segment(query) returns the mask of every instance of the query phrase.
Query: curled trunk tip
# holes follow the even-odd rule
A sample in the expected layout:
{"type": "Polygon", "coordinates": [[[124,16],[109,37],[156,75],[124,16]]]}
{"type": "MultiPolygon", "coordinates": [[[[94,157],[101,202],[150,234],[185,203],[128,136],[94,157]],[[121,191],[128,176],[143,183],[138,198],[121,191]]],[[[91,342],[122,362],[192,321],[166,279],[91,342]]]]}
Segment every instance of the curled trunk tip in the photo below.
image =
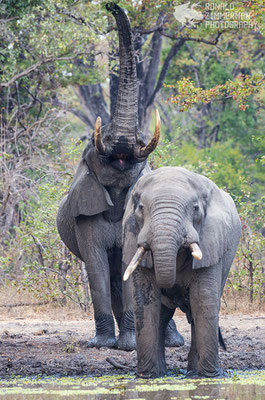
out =
{"type": "Polygon", "coordinates": [[[112,2],[108,2],[108,4],[107,2],[105,6],[107,10],[107,11],[114,12],[114,11],[119,9],[119,7],[116,3],[112,2]]]}

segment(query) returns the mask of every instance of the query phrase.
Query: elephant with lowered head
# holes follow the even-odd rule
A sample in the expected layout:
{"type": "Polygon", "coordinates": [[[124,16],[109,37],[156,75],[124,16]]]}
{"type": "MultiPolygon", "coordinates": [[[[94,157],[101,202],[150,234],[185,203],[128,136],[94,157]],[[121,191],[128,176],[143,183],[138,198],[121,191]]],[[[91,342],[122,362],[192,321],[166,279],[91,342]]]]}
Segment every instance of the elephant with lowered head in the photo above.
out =
{"type": "Polygon", "coordinates": [[[218,322],[221,295],[240,239],[241,225],[233,200],[227,193],[221,190],[208,178],[179,167],[163,167],[141,177],[133,189],[124,214],[123,225],[124,244],[123,249],[123,260],[124,280],[133,283],[133,306],[135,322],[137,353],[137,374],[142,377],[154,377],[165,374],[166,370],[164,349],[165,328],[177,307],[184,311],[191,326],[191,345],[188,357],[187,376],[196,376],[215,377],[223,374],[219,366],[218,349],[218,339],[222,345],[222,340],[218,322]]]}
{"type": "MultiPolygon", "coordinates": [[[[120,348],[128,350],[135,347],[134,325],[132,311],[128,308],[132,301],[130,284],[125,285],[122,293],[121,263],[122,259],[122,220],[126,196],[139,177],[149,170],[147,163],[147,157],[155,148],[158,142],[160,133],[160,117],[156,111],[156,125],[153,137],[148,141],[147,137],[140,131],[138,123],[138,108],[137,83],[135,59],[130,26],[128,18],[122,9],[114,3],[109,3],[105,6],[115,17],[118,29],[119,41],[120,73],[117,100],[113,117],[109,124],[102,127],[100,117],[96,120],[95,131],[84,152],[68,194],[60,203],[57,219],[58,231],[63,241],[70,250],[86,264],[95,318],[96,335],[88,344],[97,347],[106,346],[111,347],[116,345],[120,348]],[[116,344],[113,313],[116,319],[120,332],[118,343],[116,344]]],[[[169,345],[182,345],[183,339],[176,329],[172,319],[167,329],[169,345]]]]}

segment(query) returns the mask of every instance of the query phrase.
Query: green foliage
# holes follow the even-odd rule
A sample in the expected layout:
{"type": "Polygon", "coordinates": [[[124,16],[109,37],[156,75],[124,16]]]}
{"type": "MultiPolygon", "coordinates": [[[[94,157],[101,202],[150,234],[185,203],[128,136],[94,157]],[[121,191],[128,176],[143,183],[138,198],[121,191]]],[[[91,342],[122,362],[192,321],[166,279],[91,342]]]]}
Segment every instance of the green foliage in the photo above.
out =
{"type": "Polygon", "coordinates": [[[151,157],[151,163],[154,168],[158,168],[164,166],[181,166],[206,176],[215,182],[219,187],[224,188],[230,192],[234,198],[241,195],[245,192],[251,190],[251,197],[255,199],[256,193],[256,188],[253,184],[251,187],[246,177],[251,175],[252,183],[257,173],[252,162],[247,162],[246,156],[242,154],[238,145],[234,145],[229,141],[222,143],[217,143],[209,148],[198,149],[194,143],[189,143],[179,140],[177,141],[167,142],[160,144],[151,157]]]}
{"type": "Polygon", "coordinates": [[[240,210],[240,214],[242,223],[242,231],[241,240],[238,248],[237,255],[234,261],[234,265],[230,273],[228,289],[235,290],[243,293],[247,293],[251,304],[256,300],[261,306],[265,301],[265,282],[264,265],[265,255],[264,251],[265,245],[265,238],[261,233],[265,226],[264,205],[264,197],[255,202],[242,201],[242,198],[238,199],[238,206],[240,210]]]}
{"type": "MultiPolygon", "coordinates": [[[[96,0],[92,2],[68,0],[7,0],[0,3],[0,42],[1,128],[7,140],[1,151],[0,210],[10,203],[10,213],[17,216],[16,223],[11,223],[9,232],[1,244],[1,272],[15,284],[32,291],[38,296],[46,299],[60,296],[56,282],[60,263],[69,262],[64,255],[55,226],[55,217],[59,200],[69,185],[76,162],[81,153],[81,148],[74,145],[76,138],[84,134],[85,127],[70,123],[70,128],[65,130],[65,115],[52,108],[54,99],[67,102],[67,107],[80,110],[79,98],[76,94],[78,85],[102,83],[103,92],[107,93],[108,68],[117,72],[117,59],[109,60],[107,41],[110,47],[118,42],[114,19],[105,9],[106,1],[96,0]],[[11,182],[15,189],[9,190],[11,182]]],[[[264,0],[234,2],[235,12],[249,12],[259,26],[256,30],[242,29],[224,29],[216,47],[215,42],[219,29],[211,28],[203,22],[193,27],[189,26],[182,29],[174,16],[175,5],[184,4],[183,0],[145,0],[139,1],[117,0],[118,4],[127,10],[134,32],[151,29],[163,18],[164,22],[160,33],[164,35],[159,74],[174,42],[170,38],[190,37],[171,62],[164,81],[161,98],[156,98],[170,123],[162,128],[168,140],[161,144],[151,157],[151,163],[155,168],[167,165],[180,165],[205,175],[230,192],[238,204],[242,217],[251,227],[251,234],[243,236],[238,257],[238,268],[234,270],[231,279],[236,290],[248,290],[251,261],[253,268],[253,300],[261,295],[258,288],[263,286],[258,258],[263,241],[258,233],[262,226],[252,227],[257,202],[264,194],[265,180],[264,176],[265,152],[264,127],[265,123],[264,110],[265,91],[264,86],[264,0]],[[174,103],[163,104],[165,98],[170,98],[174,103]],[[244,195],[249,192],[249,199],[244,195]]],[[[67,287],[71,297],[79,294],[79,275],[76,262],[72,260],[73,268],[67,287]]],[[[204,14],[209,1],[203,0],[198,7],[204,14]]],[[[143,69],[147,68],[150,53],[142,61],[143,69]]],[[[151,34],[145,44],[144,51],[150,48],[151,34]]],[[[216,5],[223,5],[222,0],[214,0],[216,5]]]]}
{"type": "MultiPolygon", "coordinates": [[[[169,101],[178,105],[180,111],[186,111],[196,104],[201,103],[207,104],[215,100],[221,100],[232,97],[238,104],[240,109],[245,111],[248,106],[247,102],[248,102],[250,96],[257,93],[258,94],[265,88],[265,81],[262,75],[255,75],[251,77],[247,75],[240,75],[233,81],[228,80],[223,84],[219,84],[207,90],[196,86],[196,84],[189,79],[191,78],[183,78],[178,82],[177,86],[171,85],[166,86],[172,88],[176,87],[178,94],[170,97],[169,101]]],[[[221,76],[221,81],[224,80],[224,76],[221,76]]],[[[211,86],[210,81],[208,86],[211,86]]]]}
{"type": "Polygon", "coordinates": [[[65,296],[80,304],[83,296],[80,275],[79,261],[67,254],[58,234],[56,223],[56,217],[60,200],[67,193],[72,177],[69,173],[69,167],[74,161],[75,165],[80,154],[81,148],[72,143],[62,153],[63,162],[59,160],[57,172],[47,175],[42,168],[28,171],[28,175],[39,183],[35,185],[35,194],[28,198],[26,202],[21,201],[19,206],[21,215],[21,220],[19,225],[15,227],[15,231],[10,233],[8,238],[3,245],[0,260],[2,275],[9,279],[17,289],[32,293],[36,298],[46,301],[59,301],[65,296]],[[66,263],[71,270],[66,279],[62,275],[62,265],[66,263]],[[60,277],[65,288],[64,294],[60,289],[58,283],[60,277]]]}
{"type": "Polygon", "coordinates": [[[239,146],[233,146],[231,142],[217,143],[210,148],[198,149],[194,144],[176,140],[171,142],[167,142],[160,144],[151,157],[151,164],[153,168],[158,168],[164,166],[181,166],[206,176],[210,179],[214,181],[217,185],[230,193],[234,199],[242,222],[242,235],[235,261],[230,273],[226,290],[227,295],[232,290],[244,293],[248,295],[250,303],[258,300],[259,306],[264,305],[265,301],[265,276],[264,272],[265,248],[265,238],[261,232],[265,227],[265,218],[264,211],[265,195],[257,199],[257,190],[258,186],[254,185],[255,177],[257,170],[251,160],[247,160],[245,155],[242,154],[239,146]],[[251,185],[246,177],[251,177],[251,185]]]}
{"type": "Polygon", "coordinates": [[[4,4],[1,1],[0,9],[0,13],[2,14],[6,14],[8,18],[11,18],[16,16],[20,17],[31,10],[34,6],[42,5],[46,2],[43,0],[5,0],[4,4]]]}

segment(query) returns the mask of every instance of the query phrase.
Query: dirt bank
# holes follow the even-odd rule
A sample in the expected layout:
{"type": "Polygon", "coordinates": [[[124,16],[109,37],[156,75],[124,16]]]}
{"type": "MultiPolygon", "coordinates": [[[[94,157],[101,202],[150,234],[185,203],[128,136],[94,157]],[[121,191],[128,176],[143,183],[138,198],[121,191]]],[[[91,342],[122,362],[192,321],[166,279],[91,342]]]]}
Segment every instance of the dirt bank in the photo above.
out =
{"type": "MultiPolygon", "coordinates": [[[[111,349],[90,349],[86,347],[87,339],[93,336],[94,328],[93,317],[72,319],[61,317],[56,319],[45,316],[40,319],[37,314],[30,316],[8,316],[0,319],[0,376],[15,374],[23,375],[40,374],[59,374],[64,375],[87,374],[98,376],[117,373],[135,372],[136,360],[136,352],[127,352],[111,349]],[[121,364],[130,368],[128,369],[118,370],[106,361],[106,357],[111,357],[121,364]]],[[[220,317],[220,324],[227,347],[227,351],[220,350],[221,363],[223,368],[240,369],[256,369],[265,368],[265,315],[240,315],[224,315],[220,317]]],[[[184,315],[178,313],[174,318],[179,329],[185,339],[185,345],[179,349],[174,348],[166,349],[166,356],[168,368],[172,370],[176,368],[185,370],[190,340],[190,328],[184,315]]]]}

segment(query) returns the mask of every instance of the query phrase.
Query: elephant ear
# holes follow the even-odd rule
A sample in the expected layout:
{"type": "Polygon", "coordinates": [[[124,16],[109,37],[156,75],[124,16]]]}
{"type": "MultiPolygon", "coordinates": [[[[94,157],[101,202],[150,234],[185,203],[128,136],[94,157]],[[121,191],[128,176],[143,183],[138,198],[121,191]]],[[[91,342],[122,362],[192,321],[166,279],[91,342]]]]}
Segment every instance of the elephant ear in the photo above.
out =
{"type": "Polygon", "coordinates": [[[234,203],[231,197],[225,192],[221,190],[212,182],[212,191],[208,192],[207,199],[204,199],[205,217],[204,222],[199,233],[199,245],[203,256],[201,260],[193,259],[193,269],[197,269],[211,266],[217,264],[233,243],[233,230],[238,227],[238,223],[240,223],[234,203]]]}
{"type": "Polygon", "coordinates": [[[142,176],[150,172],[151,170],[148,164],[149,163],[146,163],[143,169],[139,175],[137,177],[133,183],[130,187],[127,193],[124,206],[124,209],[126,209],[126,206],[128,202],[131,197],[131,195],[136,183],[137,183],[142,176]]]}
{"type": "Polygon", "coordinates": [[[79,165],[74,179],[69,191],[67,200],[69,209],[71,216],[76,217],[80,215],[90,216],[98,214],[103,212],[109,209],[113,204],[109,195],[107,191],[98,181],[94,175],[89,169],[85,161],[86,160],[82,160],[79,165]]]}
{"type": "Polygon", "coordinates": [[[131,261],[137,249],[137,239],[138,227],[135,216],[135,209],[136,209],[139,197],[135,193],[134,189],[131,196],[129,197],[123,218],[122,227],[122,233],[123,251],[122,274],[124,274],[125,270],[131,261]]]}
{"type": "Polygon", "coordinates": [[[135,237],[137,233],[137,224],[135,216],[135,210],[137,206],[138,200],[137,196],[133,190],[132,194],[127,201],[127,203],[123,218],[122,227],[122,234],[123,244],[128,237],[135,237]]]}

